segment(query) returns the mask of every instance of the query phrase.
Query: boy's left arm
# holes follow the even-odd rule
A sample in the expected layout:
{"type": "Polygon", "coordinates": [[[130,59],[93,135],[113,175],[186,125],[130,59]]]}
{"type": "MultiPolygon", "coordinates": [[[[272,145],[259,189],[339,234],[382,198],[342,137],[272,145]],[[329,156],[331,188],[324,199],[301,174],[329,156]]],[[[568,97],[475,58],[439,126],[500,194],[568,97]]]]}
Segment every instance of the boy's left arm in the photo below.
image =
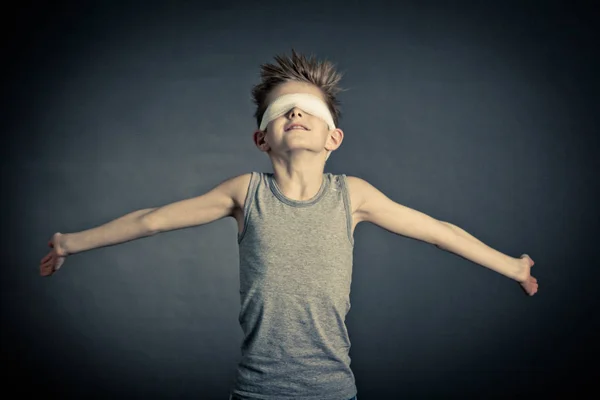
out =
{"type": "Polygon", "coordinates": [[[390,232],[423,241],[434,245],[439,248],[453,253],[497,272],[518,282],[528,295],[532,295],[537,292],[538,286],[536,278],[530,275],[530,270],[534,263],[529,256],[525,254],[518,258],[511,257],[486,245],[462,229],[450,223],[438,220],[428,215],[395,202],[366,181],[360,178],[348,176],[349,184],[358,194],[360,201],[356,211],[361,221],[370,222],[385,229],[390,232]]]}

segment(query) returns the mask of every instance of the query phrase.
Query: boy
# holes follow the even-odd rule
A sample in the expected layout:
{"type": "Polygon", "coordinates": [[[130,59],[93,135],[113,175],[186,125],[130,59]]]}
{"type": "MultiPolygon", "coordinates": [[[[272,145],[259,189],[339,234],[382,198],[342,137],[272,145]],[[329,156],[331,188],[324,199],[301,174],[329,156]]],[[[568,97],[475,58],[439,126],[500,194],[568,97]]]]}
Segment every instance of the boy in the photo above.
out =
{"type": "Polygon", "coordinates": [[[68,234],[56,233],[50,242],[51,252],[41,260],[41,275],[49,276],[59,269],[67,255],[103,246],[115,244],[171,230],[206,224],[225,217],[233,217],[237,220],[240,261],[241,326],[243,330],[242,357],[230,399],[270,399],[339,400],[357,399],[357,391],[349,357],[350,342],[345,325],[345,317],[350,308],[349,298],[352,267],[353,233],[357,224],[364,221],[373,223],[393,233],[425,241],[443,250],[450,251],[517,281],[529,296],[537,292],[537,280],[529,274],[533,261],[525,254],[518,258],[512,258],[487,246],[460,228],[394,202],[362,178],[324,173],[324,165],[331,153],[341,145],[344,134],[338,127],[340,112],[336,97],[341,76],[329,62],[306,58],[292,50],[292,57],[275,56],[277,64],[262,64],[261,81],[252,91],[257,108],[255,115],[258,127],[253,137],[256,146],[270,157],[274,173],[247,173],[225,181],[204,195],[155,208],[140,210],[90,230],[68,234]]]}

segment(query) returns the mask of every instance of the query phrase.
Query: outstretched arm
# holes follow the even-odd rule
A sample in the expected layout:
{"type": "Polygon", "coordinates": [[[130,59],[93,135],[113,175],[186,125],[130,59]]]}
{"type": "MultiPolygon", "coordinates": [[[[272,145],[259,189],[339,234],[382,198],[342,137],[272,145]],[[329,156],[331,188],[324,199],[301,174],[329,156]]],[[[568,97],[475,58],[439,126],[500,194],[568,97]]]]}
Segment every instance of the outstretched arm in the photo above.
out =
{"type": "Polygon", "coordinates": [[[201,195],[167,204],[161,207],[155,207],[135,211],[97,227],[74,233],[63,234],[57,231],[48,244],[52,249],[45,257],[40,260],[40,275],[45,276],[50,276],[60,268],[68,255],[110,245],[114,245],[163,232],[207,224],[226,217],[232,216],[236,206],[237,193],[242,188],[247,188],[252,174],[248,173],[227,179],[206,193],[201,195]]]}
{"type": "MultiPolygon", "coordinates": [[[[534,265],[534,261],[525,253],[518,258],[514,258],[510,257],[516,266],[501,268],[503,266],[494,268],[494,261],[492,258],[494,253],[498,253],[504,256],[506,255],[491,248],[480,241],[461,228],[448,222],[439,221],[445,225],[461,238],[469,241],[475,244],[475,253],[482,253],[478,258],[482,258],[493,266],[488,267],[498,272],[519,282],[524,291],[531,296],[538,291],[538,283],[536,278],[530,275],[530,268],[534,265]]],[[[463,253],[460,249],[456,250],[441,245],[437,245],[438,248],[453,252],[464,257],[463,253]]],[[[468,258],[472,261],[476,262],[472,258],[468,258]]],[[[487,266],[487,265],[479,263],[482,265],[487,266]]]]}
{"type": "Polygon", "coordinates": [[[537,280],[530,275],[530,269],[534,262],[528,257],[514,258],[493,249],[455,225],[438,220],[428,215],[395,202],[364,180],[354,177],[348,177],[351,182],[352,188],[360,193],[361,202],[357,211],[362,221],[370,222],[393,233],[423,241],[434,245],[439,248],[453,253],[495,271],[520,283],[527,293],[531,295],[537,291],[537,280]]]}

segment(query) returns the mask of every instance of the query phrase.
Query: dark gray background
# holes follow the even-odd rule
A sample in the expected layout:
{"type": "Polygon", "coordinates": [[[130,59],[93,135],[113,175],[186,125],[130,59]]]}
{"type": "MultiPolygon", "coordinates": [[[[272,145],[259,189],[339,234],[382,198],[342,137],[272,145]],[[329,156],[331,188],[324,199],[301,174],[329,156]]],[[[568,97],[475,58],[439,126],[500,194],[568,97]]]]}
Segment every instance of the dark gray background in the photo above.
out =
{"type": "Polygon", "coordinates": [[[250,90],[258,82],[259,64],[273,61],[274,54],[297,51],[332,60],[345,74],[342,93],[344,142],[327,163],[326,172],[360,176],[400,203],[461,227],[489,245],[515,258],[527,252],[536,263],[531,273],[539,279],[540,291],[529,299],[513,281],[455,255],[368,224],[358,225],[348,328],[352,342],[351,357],[360,399],[477,397],[484,398],[568,392],[574,395],[598,376],[597,253],[598,61],[592,8],[559,2],[445,6],[364,2],[224,2],[208,7],[189,1],[176,6],[95,4],[59,6],[29,4],[4,15],[2,138],[3,233],[2,330],[3,387],[64,397],[92,395],[119,397],[227,399],[240,353],[238,258],[235,221],[230,219],[73,255],[52,278],[39,277],[39,260],[48,252],[47,242],[55,231],[74,232],[94,227],[138,209],[158,206],[202,194],[229,177],[252,171],[272,172],[268,157],[251,143],[255,126],[250,90]]]}

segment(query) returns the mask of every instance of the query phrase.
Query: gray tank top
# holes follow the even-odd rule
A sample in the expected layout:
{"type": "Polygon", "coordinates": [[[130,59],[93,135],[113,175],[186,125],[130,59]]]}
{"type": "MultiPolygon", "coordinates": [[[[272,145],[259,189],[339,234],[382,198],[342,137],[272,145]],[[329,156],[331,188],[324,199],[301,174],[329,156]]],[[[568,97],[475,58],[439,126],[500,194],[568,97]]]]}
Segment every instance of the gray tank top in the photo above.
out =
{"type": "Polygon", "coordinates": [[[351,206],[345,175],[323,174],[323,183],[318,193],[310,200],[300,201],[287,198],[279,189],[272,173],[253,172],[244,204],[244,229],[238,236],[240,267],[240,292],[241,304],[239,320],[244,336],[241,348],[242,357],[237,369],[232,396],[241,399],[347,400],[357,394],[354,375],[350,368],[350,342],[344,319],[350,309],[350,294],[354,243],[351,230],[351,206]]]}

